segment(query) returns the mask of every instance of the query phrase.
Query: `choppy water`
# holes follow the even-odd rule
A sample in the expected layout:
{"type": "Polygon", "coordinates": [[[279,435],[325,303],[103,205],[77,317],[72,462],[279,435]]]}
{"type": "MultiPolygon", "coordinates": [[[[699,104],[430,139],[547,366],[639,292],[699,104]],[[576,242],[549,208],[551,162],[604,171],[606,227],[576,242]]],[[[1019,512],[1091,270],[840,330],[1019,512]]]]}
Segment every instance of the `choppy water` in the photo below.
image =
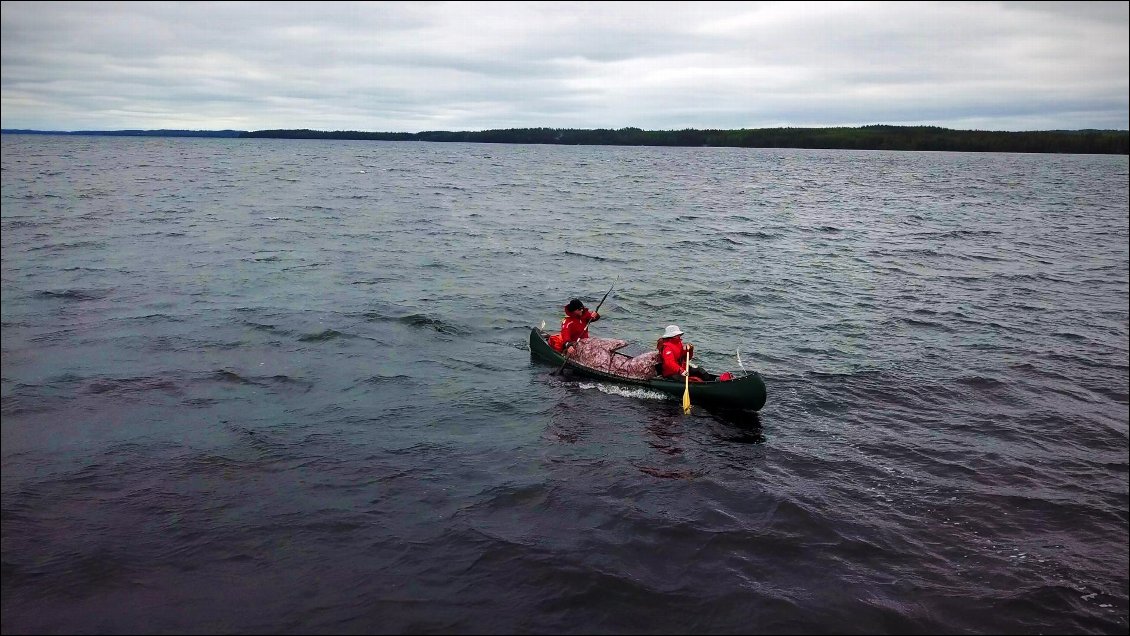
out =
{"type": "Polygon", "coordinates": [[[2,612],[4,633],[1125,633],[1128,627],[1128,157],[1045,155],[489,145],[312,141],[5,136],[2,160],[2,612]],[[556,375],[527,352],[529,327],[559,321],[559,306],[578,294],[592,306],[616,282],[593,333],[652,343],[668,322],[681,325],[707,368],[756,368],[766,379],[769,401],[757,417],[681,411],[679,400],[556,375]]]}

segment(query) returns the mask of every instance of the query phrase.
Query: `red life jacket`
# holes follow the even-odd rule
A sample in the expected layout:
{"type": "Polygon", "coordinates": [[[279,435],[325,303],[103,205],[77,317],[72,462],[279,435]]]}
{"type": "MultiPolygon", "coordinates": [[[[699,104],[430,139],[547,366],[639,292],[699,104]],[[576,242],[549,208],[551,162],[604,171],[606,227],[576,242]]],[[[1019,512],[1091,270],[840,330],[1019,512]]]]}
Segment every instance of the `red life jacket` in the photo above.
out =
{"type": "Polygon", "coordinates": [[[585,339],[590,338],[587,329],[588,323],[593,320],[593,313],[586,308],[580,317],[574,317],[567,314],[562,320],[560,333],[549,337],[548,342],[555,351],[560,352],[563,350],[565,343],[574,342],[580,339],[585,339]]]}
{"type": "Polygon", "coordinates": [[[661,364],[660,375],[666,377],[683,373],[686,368],[686,357],[681,336],[677,336],[659,341],[659,349],[661,360],[661,364]]]}

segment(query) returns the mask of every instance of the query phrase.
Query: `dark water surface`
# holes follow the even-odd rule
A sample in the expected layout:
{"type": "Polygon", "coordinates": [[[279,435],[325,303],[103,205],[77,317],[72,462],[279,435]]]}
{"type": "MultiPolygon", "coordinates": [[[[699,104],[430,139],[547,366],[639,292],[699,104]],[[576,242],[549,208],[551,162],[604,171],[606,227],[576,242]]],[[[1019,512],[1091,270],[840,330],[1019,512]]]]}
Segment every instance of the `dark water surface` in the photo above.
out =
{"type": "Polygon", "coordinates": [[[4,633],[1125,633],[1128,628],[1128,299],[1128,164],[1125,156],[594,147],[4,135],[2,142],[2,616],[4,633]],[[560,320],[559,307],[576,294],[593,306],[615,281],[594,334],[652,343],[669,322],[682,326],[708,369],[761,371],[770,397],[757,417],[681,409],[678,399],[555,375],[527,352],[529,327],[560,320]]]}

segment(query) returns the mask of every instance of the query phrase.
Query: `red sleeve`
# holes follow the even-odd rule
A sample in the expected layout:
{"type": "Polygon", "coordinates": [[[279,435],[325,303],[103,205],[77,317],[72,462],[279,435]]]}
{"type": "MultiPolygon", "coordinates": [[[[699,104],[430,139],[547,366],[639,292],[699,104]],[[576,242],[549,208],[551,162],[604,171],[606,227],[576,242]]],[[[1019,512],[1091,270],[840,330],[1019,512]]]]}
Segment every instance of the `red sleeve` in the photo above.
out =
{"type": "Polygon", "coordinates": [[[684,366],[681,361],[681,349],[677,346],[665,346],[661,352],[662,370],[661,375],[666,376],[681,374],[684,370],[684,366]]]}

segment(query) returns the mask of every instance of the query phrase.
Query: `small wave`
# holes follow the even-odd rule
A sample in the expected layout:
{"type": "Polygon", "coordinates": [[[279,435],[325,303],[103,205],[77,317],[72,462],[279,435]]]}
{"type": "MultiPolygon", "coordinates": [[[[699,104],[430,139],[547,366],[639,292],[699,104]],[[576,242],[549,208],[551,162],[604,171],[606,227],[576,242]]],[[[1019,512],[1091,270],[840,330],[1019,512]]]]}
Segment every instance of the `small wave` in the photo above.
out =
{"type": "Polygon", "coordinates": [[[69,243],[52,243],[40,246],[28,248],[28,251],[55,250],[84,249],[95,248],[101,248],[106,247],[105,243],[97,241],[80,241],[69,243]]]}
{"type": "Polygon", "coordinates": [[[10,230],[26,228],[33,228],[41,226],[46,226],[55,225],[57,221],[39,221],[16,219],[17,220],[5,221],[3,223],[4,229],[10,230]]]}
{"type": "Polygon", "coordinates": [[[768,233],[763,231],[739,231],[735,232],[731,232],[731,234],[738,236],[757,239],[775,239],[780,238],[780,235],[768,233]]]}
{"type": "Polygon", "coordinates": [[[304,269],[321,267],[327,263],[320,262],[316,262],[307,264],[295,265],[282,268],[282,271],[290,271],[304,269]]]}
{"type": "Polygon", "coordinates": [[[219,369],[210,377],[217,381],[233,384],[265,387],[274,385],[295,386],[301,387],[308,391],[313,387],[314,383],[310,381],[281,374],[277,374],[269,376],[258,376],[246,377],[237,372],[226,369],[219,369]]]}
{"type": "Polygon", "coordinates": [[[54,403],[64,400],[60,397],[46,398],[39,388],[27,385],[19,384],[12,388],[12,392],[7,395],[0,396],[0,414],[7,416],[13,416],[32,413],[42,413],[54,410],[54,403]]]}
{"type": "Polygon", "coordinates": [[[950,230],[952,231],[929,232],[922,232],[910,234],[911,237],[931,238],[935,239],[940,238],[962,238],[976,236],[984,236],[999,235],[1003,232],[991,230],[950,230]]]}
{"type": "Polygon", "coordinates": [[[937,274],[938,279],[950,280],[965,283],[984,281],[988,279],[988,277],[983,275],[963,274],[937,274]]]}
{"type": "Polygon", "coordinates": [[[965,376],[955,379],[958,383],[976,388],[993,389],[998,389],[1003,388],[1007,385],[1003,382],[994,378],[979,376],[965,376]]]}
{"type": "MultiPolygon", "coordinates": [[[[913,256],[947,256],[949,255],[937,250],[929,248],[917,248],[897,249],[897,248],[890,251],[900,256],[908,255],[913,256]]],[[[884,257],[889,254],[883,250],[873,250],[868,253],[874,256],[884,257]]]]}
{"type": "Polygon", "coordinates": [[[88,289],[65,289],[67,290],[55,291],[48,290],[38,292],[38,296],[46,298],[81,301],[98,300],[106,298],[110,294],[110,290],[88,289]]]}
{"type": "MultiPolygon", "coordinates": [[[[993,262],[1003,262],[1009,259],[1007,259],[993,255],[983,254],[978,254],[959,254],[958,257],[964,260],[971,260],[993,262]]],[[[1019,276],[1023,278],[1024,274],[1019,276]]]]}
{"type": "Polygon", "coordinates": [[[648,466],[634,465],[637,469],[646,474],[656,477],[666,479],[691,479],[701,476],[704,472],[689,469],[679,470],[666,470],[648,466]]]}
{"type": "MultiPolygon", "coordinates": [[[[1006,280],[1012,282],[1034,282],[1038,283],[1049,282],[1055,282],[1070,283],[1074,282],[1069,279],[1052,276],[1041,272],[1033,273],[1004,273],[994,274],[992,278],[1006,280]]],[[[986,258],[992,260],[1004,260],[987,257],[977,257],[980,258],[986,258]]],[[[1030,291],[1024,288],[1019,288],[1023,290],[1030,291]]]]}
{"type": "Polygon", "coordinates": [[[1103,369],[1117,371],[1125,374],[1128,367],[1124,364],[1112,364],[1091,358],[1065,353],[1053,352],[1049,352],[1044,355],[1048,360],[1066,363],[1072,365],[1080,365],[1095,369],[1103,369]]]}
{"type": "Polygon", "coordinates": [[[902,322],[912,327],[928,328],[948,332],[952,332],[954,329],[940,322],[908,318],[903,318],[902,322]]]}
{"type": "Polygon", "coordinates": [[[299,378],[292,377],[284,374],[277,374],[270,376],[263,376],[260,381],[271,384],[274,384],[303,387],[308,391],[313,387],[314,383],[310,381],[299,378]]]}
{"type": "Polygon", "coordinates": [[[340,338],[350,337],[349,335],[333,329],[327,329],[320,332],[308,334],[299,337],[299,341],[306,342],[321,342],[328,341],[340,338]]]}
{"type": "Polygon", "coordinates": [[[110,319],[111,322],[121,321],[134,322],[148,322],[152,323],[175,322],[184,322],[185,318],[162,313],[153,313],[144,315],[123,317],[110,319]]]}
{"type": "Polygon", "coordinates": [[[1010,368],[1029,377],[1041,378],[1042,379],[1046,378],[1051,379],[1057,382],[1069,382],[1071,379],[1047,367],[1026,362],[1024,363],[1014,364],[1010,365],[1010,368]]]}
{"type": "Polygon", "coordinates": [[[85,392],[91,394],[104,394],[117,395],[153,391],[160,391],[177,394],[181,392],[180,388],[175,382],[162,378],[139,377],[131,378],[112,378],[95,380],[86,385],[85,392]]]}
{"type": "Polygon", "coordinates": [[[218,380],[224,382],[238,384],[243,384],[247,385],[255,383],[234,372],[222,369],[217,371],[216,371],[213,377],[218,380]]]}
{"type": "Polygon", "coordinates": [[[615,259],[610,257],[585,254],[568,250],[564,250],[563,253],[567,255],[580,257],[595,260],[601,262],[626,262],[621,260],[615,259]]]}
{"type": "Polygon", "coordinates": [[[413,380],[410,376],[402,374],[398,374],[389,376],[377,375],[371,376],[363,380],[362,383],[372,385],[393,384],[397,384],[407,380],[413,380]]]}
{"type": "Polygon", "coordinates": [[[757,303],[759,299],[754,296],[754,295],[746,293],[739,293],[726,296],[722,299],[723,301],[743,305],[752,305],[757,303]]]}
{"type": "Polygon", "coordinates": [[[451,324],[439,319],[434,318],[421,314],[412,314],[397,319],[400,323],[415,327],[429,328],[441,333],[448,335],[467,335],[470,331],[459,326],[451,324]]]}
{"type": "Polygon", "coordinates": [[[280,335],[291,335],[292,332],[278,328],[274,325],[253,322],[251,321],[243,321],[244,325],[252,329],[269,333],[280,335]]]}
{"type": "Polygon", "coordinates": [[[213,406],[219,403],[219,400],[214,398],[200,397],[194,397],[181,400],[181,403],[190,407],[197,407],[201,408],[213,406]]]}

